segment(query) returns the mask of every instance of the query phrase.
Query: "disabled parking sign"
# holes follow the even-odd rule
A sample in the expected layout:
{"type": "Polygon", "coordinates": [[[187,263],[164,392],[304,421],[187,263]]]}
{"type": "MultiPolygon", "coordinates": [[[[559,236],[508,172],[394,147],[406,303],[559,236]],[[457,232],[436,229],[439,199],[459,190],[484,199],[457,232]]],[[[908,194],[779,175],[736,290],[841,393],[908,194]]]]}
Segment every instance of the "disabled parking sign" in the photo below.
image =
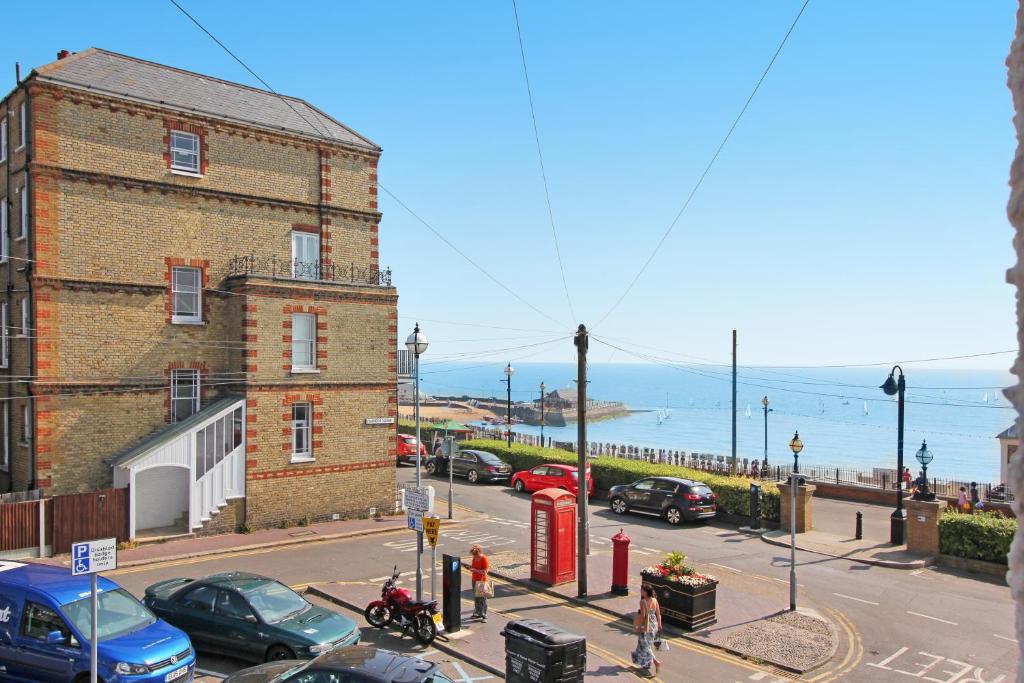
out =
{"type": "Polygon", "coordinates": [[[91,574],[116,569],[117,564],[116,560],[117,546],[116,538],[103,539],[72,544],[72,556],[71,569],[74,576],[91,574]]]}

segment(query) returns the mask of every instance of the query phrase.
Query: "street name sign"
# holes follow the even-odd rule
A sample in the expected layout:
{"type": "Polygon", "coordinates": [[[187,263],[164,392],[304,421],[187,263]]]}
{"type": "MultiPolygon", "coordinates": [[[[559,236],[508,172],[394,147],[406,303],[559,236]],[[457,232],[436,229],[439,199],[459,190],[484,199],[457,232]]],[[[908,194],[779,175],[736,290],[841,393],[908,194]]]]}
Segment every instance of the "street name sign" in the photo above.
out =
{"type": "Polygon", "coordinates": [[[370,417],[365,419],[365,425],[383,425],[394,424],[395,420],[394,417],[370,417]]]}
{"type": "Polygon", "coordinates": [[[76,576],[114,570],[117,565],[116,557],[117,551],[117,543],[116,538],[103,539],[72,544],[72,575],[76,576]]]}
{"type": "Polygon", "coordinates": [[[440,524],[440,518],[436,516],[430,517],[422,517],[422,525],[428,541],[432,547],[436,547],[439,534],[440,524]]]}

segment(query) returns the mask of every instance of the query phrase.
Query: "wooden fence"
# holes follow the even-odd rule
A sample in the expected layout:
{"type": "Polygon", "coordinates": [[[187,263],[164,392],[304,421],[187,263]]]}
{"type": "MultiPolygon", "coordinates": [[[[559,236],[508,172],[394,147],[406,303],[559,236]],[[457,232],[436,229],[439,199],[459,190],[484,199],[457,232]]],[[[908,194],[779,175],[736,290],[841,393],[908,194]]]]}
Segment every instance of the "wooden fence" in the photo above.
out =
{"type": "Polygon", "coordinates": [[[0,503],[0,553],[10,556],[16,553],[25,556],[35,555],[42,544],[53,554],[70,553],[72,543],[103,538],[116,537],[119,543],[128,539],[129,500],[128,488],[100,490],[86,493],[66,495],[25,502],[0,503]],[[39,539],[40,505],[44,514],[44,539],[39,539]]]}

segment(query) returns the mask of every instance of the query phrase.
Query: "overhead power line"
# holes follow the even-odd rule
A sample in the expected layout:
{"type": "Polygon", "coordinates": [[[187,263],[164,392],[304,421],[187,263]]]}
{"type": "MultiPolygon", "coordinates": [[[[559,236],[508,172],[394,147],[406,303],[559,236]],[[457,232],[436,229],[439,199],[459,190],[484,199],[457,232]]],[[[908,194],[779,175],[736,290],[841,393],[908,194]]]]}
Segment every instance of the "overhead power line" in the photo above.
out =
{"type": "Polygon", "coordinates": [[[573,321],[577,320],[569,291],[556,228],[545,165],[542,150],[533,96],[528,71],[524,45],[516,0],[512,0],[512,4],[520,53],[531,116],[536,147],[551,230],[562,282],[565,295],[573,321]]]}
{"type": "Polygon", "coordinates": [[[803,14],[810,0],[805,0],[790,26],[755,85],[749,96],[730,126],[721,142],[690,192],[676,215],[645,262],[622,294],[611,307],[598,321],[594,328],[600,326],[617,308],[630,292],[657,254],[686,210],[712,168],[768,74],[803,14]]]}
{"type": "MultiPolygon", "coordinates": [[[[460,256],[485,276],[519,301],[538,314],[560,326],[564,324],[532,304],[495,277],[457,247],[429,223],[415,212],[381,182],[376,180],[377,187],[389,196],[400,206],[460,256]]],[[[169,0],[174,6],[248,72],[273,94],[283,101],[297,115],[326,138],[332,137],[313,121],[302,114],[289,100],[274,89],[247,64],[192,15],[188,12],[175,0],[169,0]]],[[[360,171],[369,178],[370,173],[361,167],[360,171]]]]}

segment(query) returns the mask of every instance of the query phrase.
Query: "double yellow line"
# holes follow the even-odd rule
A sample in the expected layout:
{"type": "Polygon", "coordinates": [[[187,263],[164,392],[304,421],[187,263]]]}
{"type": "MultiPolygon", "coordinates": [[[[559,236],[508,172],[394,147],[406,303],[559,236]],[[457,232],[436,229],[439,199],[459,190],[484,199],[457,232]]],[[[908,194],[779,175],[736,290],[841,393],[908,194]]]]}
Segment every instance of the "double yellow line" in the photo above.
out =
{"type": "Polygon", "coordinates": [[[806,680],[810,683],[828,683],[839,679],[858,666],[864,655],[864,650],[860,635],[855,627],[846,615],[835,609],[829,608],[828,611],[839,624],[847,636],[848,642],[847,652],[843,660],[835,669],[824,672],[812,678],[806,680]]]}

